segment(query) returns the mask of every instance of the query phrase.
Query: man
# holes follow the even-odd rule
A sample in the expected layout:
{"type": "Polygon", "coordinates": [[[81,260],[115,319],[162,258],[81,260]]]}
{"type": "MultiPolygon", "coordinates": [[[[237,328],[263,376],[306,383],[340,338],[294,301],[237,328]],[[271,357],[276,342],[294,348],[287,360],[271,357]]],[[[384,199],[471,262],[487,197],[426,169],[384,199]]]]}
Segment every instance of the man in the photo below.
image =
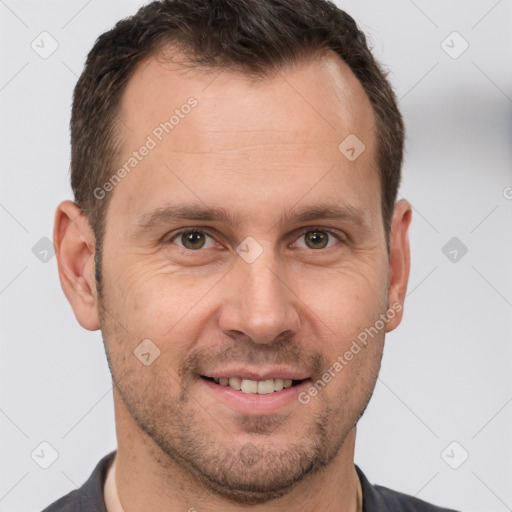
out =
{"type": "Polygon", "coordinates": [[[76,202],[64,201],[57,209],[54,234],[61,284],[80,324],[88,330],[101,329],[113,382],[118,449],[102,459],[85,485],[49,506],[45,511],[297,511],[433,511],[446,510],[370,483],[353,461],[356,426],[372,394],[379,369],[385,334],[400,324],[410,267],[408,232],[412,207],[404,200],[396,202],[403,151],[403,125],[395,97],[352,18],[332,4],[321,0],[171,0],[151,3],[98,38],[75,89],[72,117],[72,184],[76,202]]]}

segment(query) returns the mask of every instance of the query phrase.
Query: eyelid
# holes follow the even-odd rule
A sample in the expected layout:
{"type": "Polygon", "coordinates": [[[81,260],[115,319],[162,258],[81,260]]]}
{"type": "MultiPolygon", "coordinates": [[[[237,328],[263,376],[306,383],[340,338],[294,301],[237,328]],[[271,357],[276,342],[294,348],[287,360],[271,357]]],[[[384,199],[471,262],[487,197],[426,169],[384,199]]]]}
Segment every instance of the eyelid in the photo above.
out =
{"type": "MultiPolygon", "coordinates": [[[[296,230],[297,235],[294,234],[294,240],[298,239],[305,234],[309,232],[313,232],[318,231],[324,232],[335,238],[340,242],[346,241],[346,235],[339,233],[331,228],[319,226],[305,226],[296,230]]],[[[323,249],[318,249],[314,251],[319,251],[323,249]]]]}
{"type": "Polygon", "coordinates": [[[345,235],[339,232],[336,229],[328,227],[316,225],[312,225],[314,226],[308,226],[302,227],[297,229],[296,232],[303,234],[304,234],[311,231],[322,231],[330,234],[336,237],[341,240],[345,235]]]}
{"type": "MultiPolygon", "coordinates": [[[[178,236],[184,233],[198,233],[205,234],[209,236],[213,236],[208,234],[204,229],[199,227],[197,228],[192,226],[187,228],[182,228],[174,232],[170,238],[168,239],[169,241],[173,240],[178,236]]],[[[164,237],[167,238],[169,234],[168,234],[164,237]]]]}
{"type": "MultiPolygon", "coordinates": [[[[174,240],[184,233],[199,233],[209,237],[218,243],[213,235],[212,235],[205,230],[199,227],[198,228],[194,227],[190,227],[186,228],[182,228],[174,233],[171,237],[167,238],[167,234],[164,238],[164,243],[174,243],[174,240]]],[[[194,250],[183,247],[179,246],[180,248],[191,251],[194,251],[194,250]]],[[[201,249],[195,251],[196,252],[200,251],[201,249]]]]}
{"type": "MultiPolygon", "coordinates": [[[[293,234],[293,239],[294,241],[311,231],[321,231],[326,233],[335,238],[340,242],[346,241],[346,235],[338,233],[337,231],[330,228],[319,226],[304,226],[295,230],[293,234]]],[[[182,228],[175,232],[170,238],[164,237],[164,243],[172,243],[179,236],[185,233],[200,233],[213,239],[217,243],[219,243],[212,234],[208,233],[207,229],[192,226],[190,227],[182,228]]],[[[202,249],[194,250],[177,246],[188,251],[197,252],[201,251],[202,249]]]]}

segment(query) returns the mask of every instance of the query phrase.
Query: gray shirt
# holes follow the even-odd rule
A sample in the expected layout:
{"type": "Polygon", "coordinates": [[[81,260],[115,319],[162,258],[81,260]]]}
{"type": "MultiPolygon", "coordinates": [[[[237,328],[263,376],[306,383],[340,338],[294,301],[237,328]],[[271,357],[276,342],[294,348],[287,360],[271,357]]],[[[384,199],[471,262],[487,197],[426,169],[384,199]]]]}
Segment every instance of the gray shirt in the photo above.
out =
{"type": "MultiPolygon", "coordinates": [[[[103,490],[107,471],[114,458],[116,451],[112,451],[100,460],[89,478],[81,488],[72,491],[45,508],[42,512],[107,512],[104,500],[103,490]]],[[[371,485],[360,469],[356,465],[356,470],[361,483],[363,499],[363,512],[457,512],[453,510],[438,507],[411,496],[377,485],[371,485]]]]}

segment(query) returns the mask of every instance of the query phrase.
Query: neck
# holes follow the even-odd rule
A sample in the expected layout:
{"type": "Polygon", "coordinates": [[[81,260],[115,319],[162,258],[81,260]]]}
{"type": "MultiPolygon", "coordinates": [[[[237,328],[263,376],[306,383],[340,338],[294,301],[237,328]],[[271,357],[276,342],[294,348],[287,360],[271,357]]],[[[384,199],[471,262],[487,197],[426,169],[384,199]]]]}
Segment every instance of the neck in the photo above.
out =
{"type": "Polygon", "coordinates": [[[118,447],[115,464],[115,479],[119,500],[124,512],[134,512],[140,510],[150,510],[157,512],[176,510],[211,512],[221,510],[225,512],[234,512],[251,510],[251,512],[296,511],[299,507],[302,512],[313,512],[319,510],[326,512],[358,512],[360,508],[360,485],[353,461],[356,429],[350,431],[336,456],[329,464],[313,474],[309,474],[299,482],[286,494],[273,500],[255,505],[242,505],[234,503],[213,492],[199,481],[190,471],[170,458],[140,429],[120,400],[115,400],[116,424],[118,447]]]}

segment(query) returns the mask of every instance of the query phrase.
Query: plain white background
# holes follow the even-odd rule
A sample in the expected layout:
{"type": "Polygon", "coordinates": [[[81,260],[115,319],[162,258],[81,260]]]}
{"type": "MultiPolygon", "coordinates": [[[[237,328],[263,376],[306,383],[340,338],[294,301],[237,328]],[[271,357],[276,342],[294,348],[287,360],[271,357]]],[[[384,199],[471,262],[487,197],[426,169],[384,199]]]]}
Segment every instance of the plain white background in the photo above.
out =
{"type": "MultiPolygon", "coordinates": [[[[371,404],[359,425],[355,461],[372,481],[448,507],[475,512],[500,512],[512,509],[512,384],[511,380],[512,256],[512,129],[511,0],[454,1],[396,0],[351,1],[337,3],[355,18],[366,33],[378,59],[388,68],[408,129],[402,193],[415,207],[411,232],[412,268],[403,324],[387,338],[381,374],[371,404]],[[455,236],[457,246],[442,249],[455,236]]],[[[68,183],[69,149],[68,128],[72,90],[94,40],[117,20],[136,11],[141,1],[88,0],[46,1],[0,0],[1,64],[0,68],[1,152],[0,218],[2,238],[0,277],[1,350],[0,457],[0,510],[14,512],[36,511],[84,483],[101,457],[116,447],[111,382],[99,332],[88,332],[79,327],[59,286],[55,258],[45,254],[45,237],[51,238],[54,210],[59,201],[72,197],[68,183]],[[57,451],[58,457],[48,469],[41,468],[30,455],[45,441],[57,451]],[[30,45],[44,36],[47,52],[55,40],[59,47],[45,60],[30,45]]]]}

